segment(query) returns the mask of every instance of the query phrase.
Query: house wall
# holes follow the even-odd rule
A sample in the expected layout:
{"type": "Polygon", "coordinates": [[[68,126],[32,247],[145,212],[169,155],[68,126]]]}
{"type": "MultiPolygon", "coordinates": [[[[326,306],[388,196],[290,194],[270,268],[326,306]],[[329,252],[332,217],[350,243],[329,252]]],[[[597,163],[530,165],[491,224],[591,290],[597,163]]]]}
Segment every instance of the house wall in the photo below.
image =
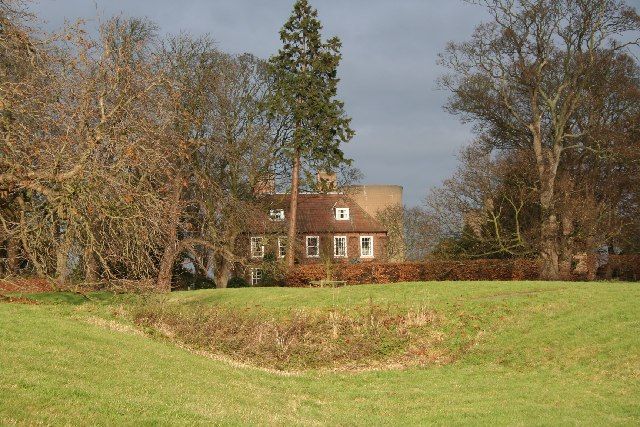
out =
{"type": "MultiPolygon", "coordinates": [[[[340,234],[318,233],[309,233],[311,234],[300,235],[296,244],[296,262],[302,264],[310,264],[323,262],[330,258],[337,262],[357,262],[384,261],[384,255],[386,251],[386,245],[387,237],[385,233],[344,233],[340,234]],[[333,253],[333,236],[347,236],[347,258],[334,258],[333,253]],[[372,236],[374,244],[374,256],[371,258],[360,258],[360,236],[372,236]],[[320,239],[320,257],[306,257],[306,236],[318,236],[320,239]]],[[[250,263],[255,262],[261,263],[262,259],[256,258],[251,258],[251,249],[250,245],[251,237],[263,237],[265,249],[264,253],[266,257],[278,257],[278,236],[274,235],[264,236],[255,235],[255,236],[244,235],[238,238],[237,246],[242,253],[246,256],[250,263]]]]}
{"type": "MultiPolygon", "coordinates": [[[[296,263],[303,265],[312,264],[323,264],[329,260],[333,263],[362,263],[386,261],[385,258],[387,238],[386,233],[346,233],[340,234],[318,233],[299,235],[296,245],[296,263]],[[306,257],[306,236],[318,236],[320,240],[320,257],[306,257]],[[333,236],[347,236],[347,257],[334,257],[333,236]],[[360,236],[369,236],[373,237],[374,252],[372,257],[360,257],[360,236]]],[[[250,245],[251,237],[261,237],[257,236],[244,235],[238,238],[237,246],[247,257],[247,266],[237,266],[236,275],[244,277],[250,284],[251,278],[251,268],[257,268],[266,260],[278,259],[278,235],[263,236],[265,249],[265,258],[252,258],[250,245]]]]}
{"type": "MultiPolygon", "coordinates": [[[[386,247],[386,243],[387,237],[385,233],[341,233],[333,234],[326,233],[318,235],[320,239],[321,253],[319,258],[306,257],[306,245],[305,247],[306,236],[301,236],[301,240],[298,244],[297,255],[297,262],[300,264],[312,264],[326,262],[328,258],[337,263],[344,262],[360,262],[383,261],[386,247]],[[333,240],[334,236],[343,236],[347,237],[347,257],[334,258],[333,240]],[[360,257],[360,236],[369,236],[373,237],[374,252],[373,257],[360,257]]],[[[308,234],[311,236],[315,234],[308,234]]]]}

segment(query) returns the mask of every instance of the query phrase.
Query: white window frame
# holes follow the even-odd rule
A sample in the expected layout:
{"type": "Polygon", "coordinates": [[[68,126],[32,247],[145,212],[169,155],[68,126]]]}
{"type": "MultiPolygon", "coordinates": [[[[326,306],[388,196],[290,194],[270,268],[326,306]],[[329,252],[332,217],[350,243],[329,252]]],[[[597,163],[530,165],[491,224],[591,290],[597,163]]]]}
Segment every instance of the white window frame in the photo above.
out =
{"type": "Polygon", "coordinates": [[[374,256],[374,240],[373,236],[360,236],[360,257],[363,258],[373,258],[374,256]],[[363,243],[364,239],[370,239],[370,254],[364,254],[363,249],[363,243]]]}
{"type": "Polygon", "coordinates": [[[250,252],[251,258],[264,258],[265,252],[264,238],[260,236],[253,236],[250,240],[250,252]],[[259,245],[259,253],[258,250],[258,243],[259,245]]]}
{"type": "Polygon", "coordinates": [[[350,219],[350,209],[348,208],[343,207],[339,208],[335,208],[335,219],[341,221],[346,221],[350,219]]]}
{"type": "Polygon", "coordinates": [[[278,237],[278,258],[285,258],[287,248],[286,237],[278,237]]]}
{"type": "Polygon", "coordinates": [[[259,285],[263,277],[263,270],[259,268],[251,268],[251,282],[252,286],[254,286],[259,285]]]}
{"type": "Polygon", "coordinates": [[[348,254],[348,241],[347,236],[334,236],[333,240],[334,242],[334,258],[347,258],[348,254]],[[338,247],[337,243],[339,239],[344,241],[344,253],[342,254],[338,254],[338,247]]]}
{"type": "Polygon", "coordinates": [[[269,217],[271,221],[284,221],[285,219],[285,213],[284,209],[271,209],[269,212],[269,217]]]}
{"type": "Polygon", "coordinates": [[[305,249],[305,253],[307,258],[319,258],[320,256],[320,237],[318,236],[306,236],[305,243],[306,241],[305,249]],[[316,254],[314,255],[309,255],[309,248],[310,248],[315,246],[316,250],[316,254]],[[316,245],[314,246],[310,246],[309,243],[309,239],[316,239],[316,245]]]}

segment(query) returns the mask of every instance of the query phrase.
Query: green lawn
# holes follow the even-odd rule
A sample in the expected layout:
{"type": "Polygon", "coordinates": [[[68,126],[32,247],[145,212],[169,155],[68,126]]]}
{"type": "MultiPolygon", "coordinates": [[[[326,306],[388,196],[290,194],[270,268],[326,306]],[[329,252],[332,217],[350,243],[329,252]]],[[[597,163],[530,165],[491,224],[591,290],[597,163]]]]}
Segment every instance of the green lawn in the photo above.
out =
{"type": "Polygon", "coordinates": [[[285,317],[294,309],[324,310],[373,304],[399,308],[430,307],[454,323],[465,319],[479,334],[474,346],[453,363],[394,370],[355,372],[308,371],[300,374],[285,374],[236,365],[191,353],[166,340],[151,338],[112,318],[118,307],[141,303],[137,297],[114,297],[104,294],[91,295],[91,300],[68,294],[34,296],[41,305],[0,303],[0,425],[25,424],[277,424],[398,425],[431,423],[442,424],[608,424],[627,425],[640,424],[640,285],[626,283],[456,282],[362,286],[337,289],[235,289],[171,293],[166,303],[184,306],[218,305],[239,310],[259,309],[276,317],[285,317]]]}

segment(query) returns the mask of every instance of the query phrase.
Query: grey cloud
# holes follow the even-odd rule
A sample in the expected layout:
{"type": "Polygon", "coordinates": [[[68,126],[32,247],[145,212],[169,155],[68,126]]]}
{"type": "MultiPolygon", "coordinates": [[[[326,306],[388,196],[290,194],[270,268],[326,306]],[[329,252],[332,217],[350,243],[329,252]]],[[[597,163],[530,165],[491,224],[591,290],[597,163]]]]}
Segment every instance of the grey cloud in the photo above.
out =
{"type": "MultiPolygon", "coordinates": [[[[405,200],[408,205],[418,204],[430,186],[436,185],[453,172],[456,164],[455,155],[472,137],[469,129],[442,110],[447,94],[435,89],[435,79],[445,71],[436,65],[437,56],[448,40],[464,40],[484,16],[482,10],[460,0],[312,0],[323,23],[325,36],[338,35],[343,42],[340,95],[345,101],[357,135],[344,149],[365,175],[365,182],[398,184],[405,186],[405,200]]],[[[94,18],[98,12],[103,18],[120,13],[129,16],[146,17],[156,22],[164,33],[174,34],[183,31],[195,34],[210,34],[222,50],[236,53],[249,52],[265,58],[277,51],[279,46],[278,31],[289,15],[294,0],[56,0],[41,0],[32,7],[51,30],[60,27],[65,19],[94,18]]],[[[640,8],[640,0],[629,2],[640,8]]]]}

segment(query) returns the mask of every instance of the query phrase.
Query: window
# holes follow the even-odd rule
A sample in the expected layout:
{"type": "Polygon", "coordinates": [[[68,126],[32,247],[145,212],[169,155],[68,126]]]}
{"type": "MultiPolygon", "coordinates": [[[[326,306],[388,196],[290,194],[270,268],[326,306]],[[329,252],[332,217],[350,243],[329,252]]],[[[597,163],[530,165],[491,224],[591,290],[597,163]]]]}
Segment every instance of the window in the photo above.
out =
{"type": "Polygon", "coordinates": [[[319,257],[319,237],[317,236],[307,236],[306,239],[306,251],[307,257],[319,257]]]}
{"type": "Polygon", "coordinates": [[[349,220],[350,217],[349,212],[349,208],[336,208],[335,211],[335,218],[338,220],[349,220]]]}
{"type": "Polygon", "coordinates": [[[361,257],[373,257],[374,252],[373,251],[373,237],[371,236],[361,236],[360,239],[360,247],[361,257]]]}
{"type": "Polygon", "coordinates": [[[278,257],[283,259],[286,255],[287,247],[287,238],[285,237],[279,237],[278,240],[278,257]]]}
{"type": "Polygon", "coordinates": [[[264,249],[263,238],[261,237],[251,237],[251,257],[254,258],[263,258],[264,256],[264,249]]]}
{"type": "Polygon", "coordinates": [[[269,214],[270,220],[275,221],[284,221],[285,217],[285,213],[283,209],[273,209],[269,211],[269,214]]]}
{"type": "Polygon", "coordinates": [[[334,236],[334,257],[339,258],[343,258],[347,257],[347,237],[345,236],[334,236]]]}
{"type": "Polygon", "coordinates": [[[257,268],[251,268],[251,282],[252,286],[255,286],[260,284],[262,280],[263,275],[263,271],[261,269],[257,268]]]}

